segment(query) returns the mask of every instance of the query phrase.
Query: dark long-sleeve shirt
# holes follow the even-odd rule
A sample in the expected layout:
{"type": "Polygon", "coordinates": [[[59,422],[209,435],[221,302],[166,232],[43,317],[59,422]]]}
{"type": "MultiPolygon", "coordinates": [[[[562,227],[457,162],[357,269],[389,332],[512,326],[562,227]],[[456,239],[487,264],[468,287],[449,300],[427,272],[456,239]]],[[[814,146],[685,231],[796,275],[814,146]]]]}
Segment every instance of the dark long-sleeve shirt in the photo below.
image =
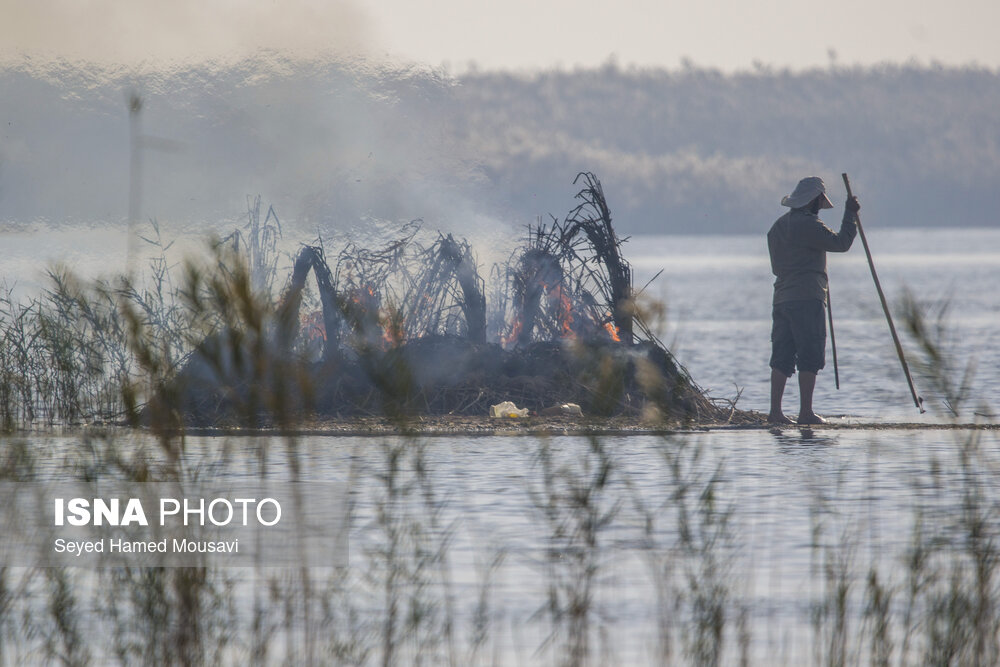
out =
{"type": "Polygon", "coordinates": [[[796,300],[818,299],[826,304],[828,281],[826,270],[826,252],[845,252],[850,248],[857,233],[854,214],[845,210],[840,232],[834,232],[821,221],[818,216],[806,209],[792,209],[774,223],[767,235],[772,272],[775,276],[773,304],[796,300]]]}

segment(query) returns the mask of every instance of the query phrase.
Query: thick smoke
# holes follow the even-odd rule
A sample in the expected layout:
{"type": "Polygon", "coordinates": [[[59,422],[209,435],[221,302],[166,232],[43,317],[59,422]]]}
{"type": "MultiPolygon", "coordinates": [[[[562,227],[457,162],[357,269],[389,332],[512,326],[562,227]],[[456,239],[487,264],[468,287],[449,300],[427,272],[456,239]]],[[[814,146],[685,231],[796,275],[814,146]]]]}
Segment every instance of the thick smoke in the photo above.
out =
{"type": "Polygon", "coordinates": [[[476,164],[448,138],[453,112],[449,99],[452,83],[427,73],[394,70],[365,63],[350,64],[329,60],[306,62],[263,56],[229,66],[201,65],[141,74],[52,63],[43,68],[13,67],[0,74],[3,90],[2,200],[4,222],[122,223],[126,217],[130,171],[130,128],[128,100],[134,94],[142,100],[137,137],[141,162],[141,219],[154,218],[169,229],[215,229],[244,214],[246,196],[260,194],[285,219],[310,232],[326,234],[366,225],[368,220],[405,221],[420,218],[436,228],[459,229],[482,212],[469,203],[481,187],[476,164]]]}
{"type": "Polygon", "coordinates": [[[262,51],[279,51],[297,59],[333,54],[343,56],[365,54],[374,37],[371,23],[355,3],[342,0],[284,0],[280,2],[222,2],[199,0],[130,0],[123,2],[116,0],[3,0],[0,27],[0,63],[20,62],[25,56],[38,60],[63,60],[118,67],[160,69],[171,65],[211,62],[237,62],[262,51]]]}

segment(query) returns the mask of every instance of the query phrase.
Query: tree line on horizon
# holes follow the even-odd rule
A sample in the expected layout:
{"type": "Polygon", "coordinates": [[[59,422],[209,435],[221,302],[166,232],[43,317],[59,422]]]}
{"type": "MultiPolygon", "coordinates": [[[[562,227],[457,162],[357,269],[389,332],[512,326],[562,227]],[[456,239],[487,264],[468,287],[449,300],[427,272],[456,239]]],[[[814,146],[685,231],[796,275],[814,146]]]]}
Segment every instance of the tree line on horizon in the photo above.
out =
{"type": "Polygon", "coordinates": [[[240,216],[246,193],[260,193],[277,204],[284,218],[323,231],[369,219],[405,221],[420,217],[455,232],[486,218],[519,227],[564,209],[573,176],[583,169],[601,175],[617,227],[624,233],[756,232],[766,228],[780,211],[779,201],[803,175],[824,176],[836,205],[844,199],[839,173],[849,171],[869,219],[880,226],[981,226],[994,224],[993,198],[1000,171],[1000,72],[981,68],[910,65],[814,69],[798,72],[762,68],[733,74],[691,67],[679,70],[625,69],[611,63],[599,68],[530,73],[472,72],[453,78],[434,71],[381,69],[322,62],[294,66],[262,59],[228,67],[193,67],[141,74],[95,69],[68,63],[0,69],[0,221],[119,221],[125,212],[129,153],[127,95],[134,90],[143,96],[143,216],[167,221],[194,222],[240,216]]]}

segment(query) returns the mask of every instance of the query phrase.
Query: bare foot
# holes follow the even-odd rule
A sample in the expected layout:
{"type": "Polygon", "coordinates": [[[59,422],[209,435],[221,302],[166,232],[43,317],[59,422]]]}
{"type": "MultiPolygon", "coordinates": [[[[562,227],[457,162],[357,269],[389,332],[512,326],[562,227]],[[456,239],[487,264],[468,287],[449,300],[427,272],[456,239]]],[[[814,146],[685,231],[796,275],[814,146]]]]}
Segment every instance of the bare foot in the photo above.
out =
{"type": "Polygon", "coordinates": [[[791,424],[793,423],[791,419],[787,417],[782,413],[774,414],[773,413],[768,415],[767,422],[773,424],[791,424]]]}
{"type": "Polygon", "coordinates": [[[825,424],[826,420],[814,413],[808,413],[804,414],[800,414],[797,420],[797,424],[802,425],[825,424]]]}

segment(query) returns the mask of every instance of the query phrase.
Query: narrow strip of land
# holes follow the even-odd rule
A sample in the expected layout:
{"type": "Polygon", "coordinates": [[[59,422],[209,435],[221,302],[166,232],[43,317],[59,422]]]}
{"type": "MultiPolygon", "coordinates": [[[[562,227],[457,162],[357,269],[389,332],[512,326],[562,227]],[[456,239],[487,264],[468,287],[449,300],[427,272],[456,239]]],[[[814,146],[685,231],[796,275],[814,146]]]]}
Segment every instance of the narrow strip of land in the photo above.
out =
{"type": "Polygon", "coordinates": [[[271,434],[300,437],[319,436],[336,436],[351,437],[397,435],[441,436],[588,435],[653,435],[671,433],[721,431],[827,431],[850,430],[893,431],[908,430],[991,431],[1000,430],[999,423],[955,422],[887,422],[865,421],[858,418],[831,419],[827,424],[803,426],[794,424],[779,426],[767,423],[763,416],[758,419],[745,418],[729,423],[651,423],[632,418],[535,417],[498,419],[481,416],[445,416],[414,417],[406,420],[392,420],[381,417],[367,417],[336,419],[321,419],[300,424],[290,429],[258,429],[198,428],[185,431],[186,435],[214,436],[271,434]]]}

